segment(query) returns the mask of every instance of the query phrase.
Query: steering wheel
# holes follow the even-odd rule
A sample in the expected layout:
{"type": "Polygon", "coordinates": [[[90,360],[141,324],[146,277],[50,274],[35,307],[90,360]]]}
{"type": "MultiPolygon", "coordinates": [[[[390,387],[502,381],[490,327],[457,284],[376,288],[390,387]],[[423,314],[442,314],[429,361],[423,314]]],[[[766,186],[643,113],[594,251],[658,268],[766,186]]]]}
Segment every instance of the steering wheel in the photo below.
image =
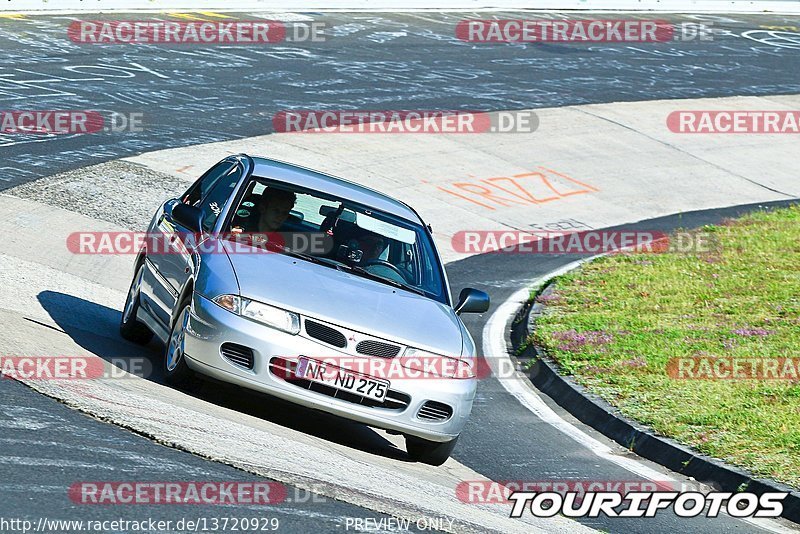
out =
{"type": "MultiPolygon", "coordinates": [[[[391,263],[385,260],[379,259],[366,260],[363,265],[365,269],[374,266],[382,267],[386,268],[390,270],[392,274],[396,274],[400,278],[388,277],[404,284],[408,282],[402,272],[398,267],[391,263]]],[[[377,273],[373,273],[376,274],[381,274],[377,273]]]]}

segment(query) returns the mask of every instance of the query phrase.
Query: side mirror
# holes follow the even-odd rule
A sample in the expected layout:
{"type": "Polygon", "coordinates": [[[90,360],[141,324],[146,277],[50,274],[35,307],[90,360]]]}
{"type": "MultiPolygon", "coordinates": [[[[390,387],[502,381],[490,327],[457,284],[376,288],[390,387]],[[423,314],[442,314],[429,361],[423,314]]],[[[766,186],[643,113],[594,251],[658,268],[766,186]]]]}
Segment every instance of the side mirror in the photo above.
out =
{"type": "Polygon", "coordinates": [[[490,304],[490,298],[488,294],[479,290],[471,288],[466,288],[461,291],[459,298],[459,301],[455,308],[456,313],[482,313],[488,311],[490,304]]]}
{"type": "Polygon", "coordinates": [[[196,207],[180,202],[173,207],[171,214],[174,221],[192,232],[198,233],[201,232],[203,214],[202,210],[196,207]]]}

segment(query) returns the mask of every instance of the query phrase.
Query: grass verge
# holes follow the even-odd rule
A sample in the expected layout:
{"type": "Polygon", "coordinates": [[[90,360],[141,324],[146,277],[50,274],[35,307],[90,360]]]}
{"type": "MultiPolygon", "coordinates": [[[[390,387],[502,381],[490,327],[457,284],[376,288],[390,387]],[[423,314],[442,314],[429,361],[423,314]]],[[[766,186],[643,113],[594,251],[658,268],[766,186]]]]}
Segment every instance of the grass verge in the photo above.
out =
{"type": "Polygon", "coordinates": [[[606,256],[556,280],[553,293],[544,299],[548,307],[537,323],[533,338],[559,364],[561,371],[620,409],[623,414],[700,451],[746,469],[758,476],[768,477],[800,488],[800,377],[791,370],[800,371],[800,206],[756,213],[715,226],[707,226],[694,232],[713,237],[713,247],[704,252],[629,253],[606,256]],[[724,378],[726,370],[742,378],[724,378]]]}

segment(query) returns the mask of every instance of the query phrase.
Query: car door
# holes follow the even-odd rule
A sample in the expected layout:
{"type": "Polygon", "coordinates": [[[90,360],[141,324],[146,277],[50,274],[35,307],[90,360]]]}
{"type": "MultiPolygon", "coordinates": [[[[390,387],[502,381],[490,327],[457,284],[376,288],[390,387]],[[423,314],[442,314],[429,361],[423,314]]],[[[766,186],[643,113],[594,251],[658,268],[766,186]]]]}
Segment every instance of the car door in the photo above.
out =
{"type": "Polygon", "coordinates": [[[172,314],[181,290],[191,274],[194,252],[191,246],[200,236],[194,236],[190,230],[177,223],[172,217],[172,209],[179,203],[183,202],[197,207],[204,211],[203,226],[206,231],[210,231],[224,204],[224,200],[220,203],[219,194],[224,190],[233,190],[238,179],[241,175],[241,167],[235,159],[226,159],[211,168],[178,199],[172,199],[165,204],[154,226],[155,239],[160,245],[148,254],[148,266],[152,271],[153,289],[152,294],[159,309],[154,311],[165,327],[169,327],[172,314]],[[223,184],[224,188],[217,190],[218,184],[223,184]],[[218,194],[212,195],[215,190],[218,194]]]}

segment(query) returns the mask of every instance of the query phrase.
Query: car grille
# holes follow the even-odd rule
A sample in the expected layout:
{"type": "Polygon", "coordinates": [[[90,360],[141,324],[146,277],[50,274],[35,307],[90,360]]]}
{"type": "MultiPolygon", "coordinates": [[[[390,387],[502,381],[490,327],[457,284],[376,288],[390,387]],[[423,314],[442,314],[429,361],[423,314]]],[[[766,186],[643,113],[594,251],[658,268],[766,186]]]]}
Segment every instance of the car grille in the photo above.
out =
{"type": "Polygon", "coordinates": [[[383,402],[368,398],[324,384],[310,381],[295,376],[296,362],[279,357],[274,357],[270,360],[269,369],[273,375],[295,386],[341,400],[364,406],[399,411],[406,410],[411,400],[410,395],[389,389],[383,402]]]}
{"type": "Polygon", "coordinates": [[[308,335],[323,342],[336,347],[343,348],[347,346],[346,336],[337,330],[326,325],[310,320],[305,320],[305,329],[308,335]]]}
{"type": "Polygon", "coordinates": [[[396,345],[373,340],[365,340],[358,343],[356,347],[356,352],[366,355],[384,358],[394,358],[400,352],[400,347],[396,345]]]}
{"type": "Polygon", "coordinates": [[[433,421],[440,422],[447,421],[452,415],[453,411],[451,406],[435,401],[427,401],[419,410],[417,414],[417,418],[428,421],[433,421]]]}
{"type": "Polygon", "coordinates": [[[233,364],[247,369],[252,370],[254,366],[254,354],[251,348],[232,343],[223,343],[220,350],[222,355],[233,364]]]}

